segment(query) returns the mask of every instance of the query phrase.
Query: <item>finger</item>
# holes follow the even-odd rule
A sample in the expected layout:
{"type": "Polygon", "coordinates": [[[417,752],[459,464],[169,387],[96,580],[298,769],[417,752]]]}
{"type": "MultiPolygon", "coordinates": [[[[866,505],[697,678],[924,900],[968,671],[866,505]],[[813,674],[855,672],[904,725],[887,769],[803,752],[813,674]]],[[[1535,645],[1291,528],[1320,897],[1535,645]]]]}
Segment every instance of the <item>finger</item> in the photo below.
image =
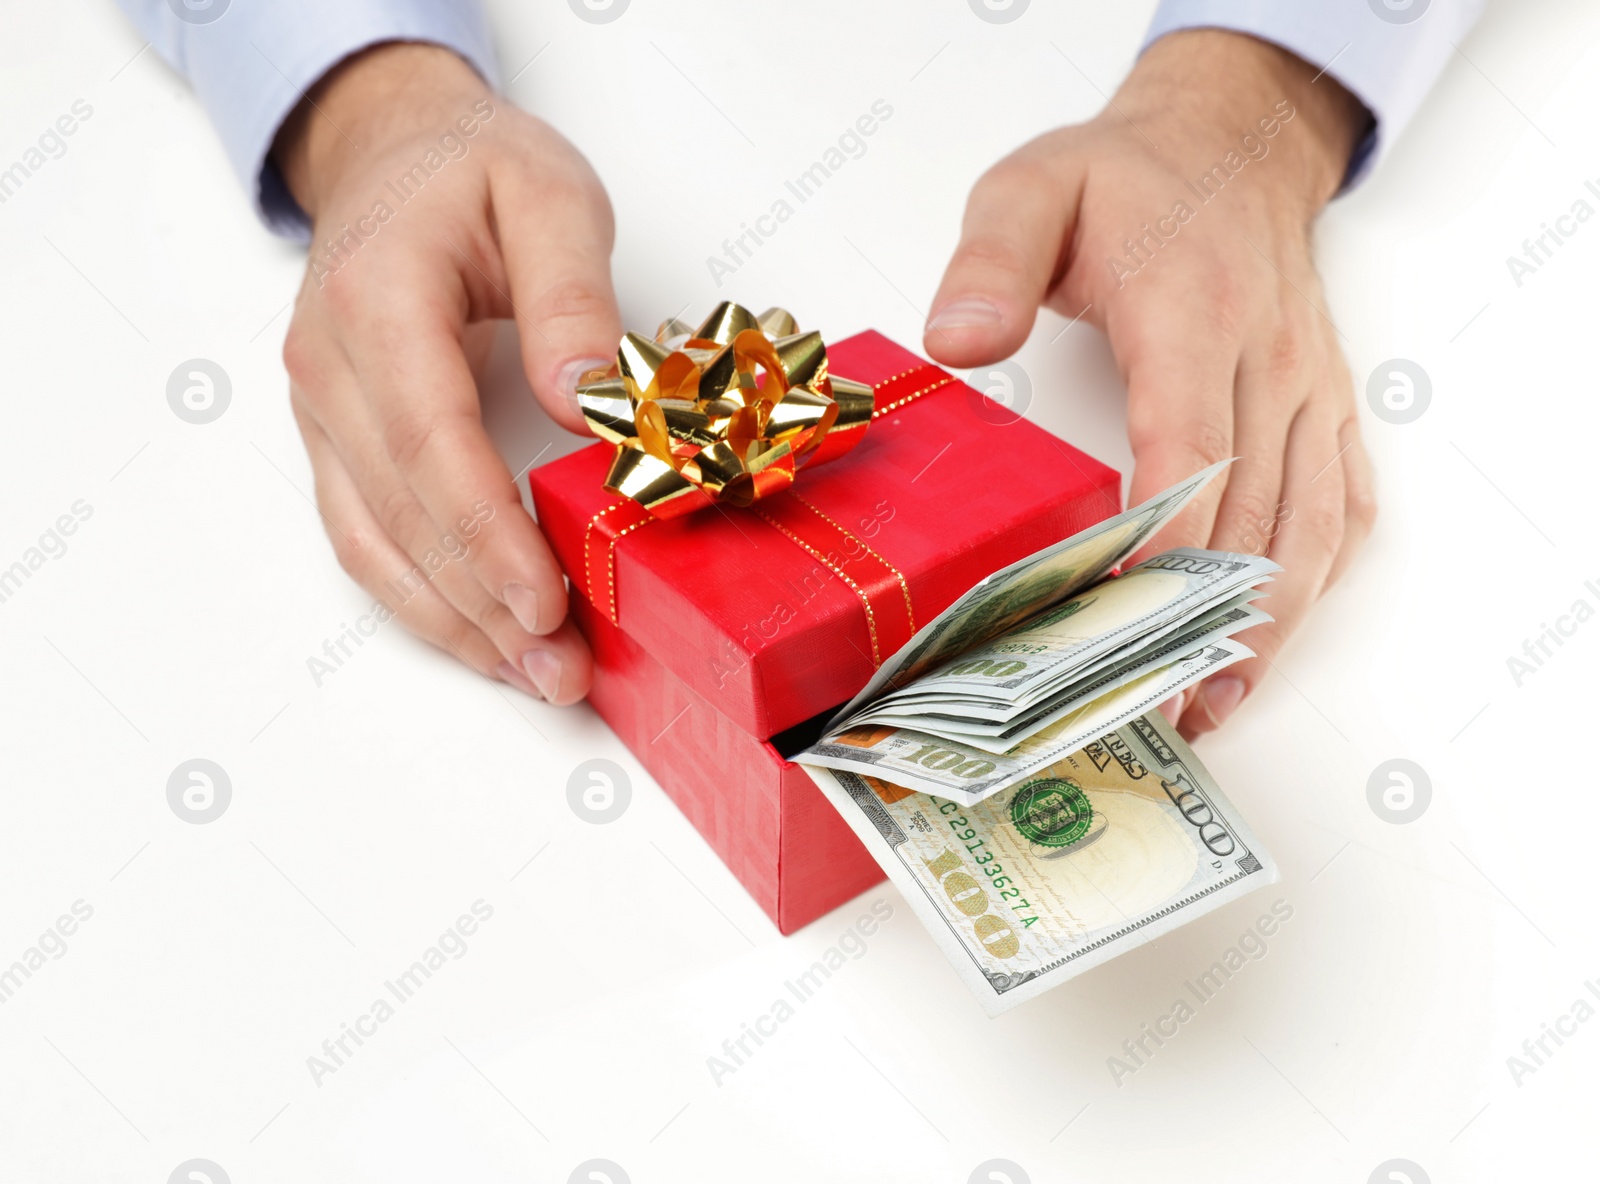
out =
{"type": "Polygon", "coordinates": [[[1344,535],[1345,498],[1343,468],[1326,464],[1336,450],[1337,428],[1332,412],[1320,403],[1306,403],[1291,425],[1286,448],[1283,497],[1288,506],[1268,554],[1284,568],[1268,587],[1270,597],[1265,606],[1275,619],[1247,631],[1239,637],[1257,654],[1205,682],[1182,718],[1181,728],[1188,737],[1219,727],[1267,674],[1287,638],[1297,629],[1324,588],[1344,535]]]}
{"type": "MultiPolygon", "coordinates": [[[[1231,336],[1218,332],[1202,312],[1185,311],[1175,323],[1170,309],[1204,309],[1203,297],[1185,305],[1181,288],[1177,292],[1152,290],[1156,298],[1118,309],[1108,323],[1108,335],[1128,383],[1128,432],[1135,462],[1128,504],[1136,505],[1234,453],[1234,391],[1240,353],[1231,336]]],[[[1192,503],[1132,558],[1134,562],[1175,546],[1205,546],[1231,473],[1225,471],[1199,492],[1192,503]]]]}
{"type": "MultiPolygon", "coordinates": [[[[342,328],[341,335],[368,405],[372,408],[383,447],[403,483],[430,518],[435,536],[473,538],[482,523],[492,519],[496,526],[467,550],[463,562],[489,596],[508,608],[523,630],[540,635],[553,631],[566,616],[566,586],[552,552],[522,504],[510,474],[484,430],[476,388],[461,343],[457,309],[437,298],[438,278],[420,257],[395,268],[381,287],[383,305],[357,311],[342,328]]],[[[352,427],[334,434],[341,447],[365,434],[352,427]]],[[[373,501],[383,521],[390,522],[381,502],[373,501]]],[[[367,488],[369,474],[358,469],[358,477],[367,488]]]]}
{"type": "Polygon", "coordinates": [[[411,632],[493,678],[503,658],[499,650],[487,636],[451,606],[429,581],[421,581],[408,596],[396,596],[395,588],[403,586],[413,562],[379,524],[325,433],[309,414],[297,408],[296,416],[313,468],[316,496],[331,543],[342,568],[411,632]]]}
{"type": "Polygon", "coordinates": [[[1181,718],[1185,702],[1186,692],[1179,691],[1179,693],[1160,704],[1158,709],[1168,723],[1176,726],[1181,718]]]}
{"type": "Polygon", "coordinates": [[[510,627],[512,636],[496,638],[493,633],[507,631],[506,621],[497,619],[488,630],[458,609],[418,567],[377,521],[330,439],[310,414],[297,407],[296,414],[316,473],[319,504],[326,506],[329,531],[342,566],[411,631],[486,675],[495,676],[529,694],[558,705],[576,702],[586,695],[592,679],[592,661],[583,640],[569,621],[547,637],[534,637],[510,627]],[[505,659],[507,650],[518,655],[513,662],[505,659]]]}
{"type": "Polygon", "coordinates": [[[1038,308],[1064,266],[1086,174],[1083,158],[1070,152],[1045,157],[1029,147],[993,166],[973,187],[964,214],[961,238],[935,296],[923,343],[932,358],[951,366],[974,366],[1008,357],[1024,343],[1034,323],[1038,308]]]}
{"type": "Polygon", "coordinates": [[[384,448],[380,423],[337,345],[323,335],[312,333],[310,343],[297,343],[294,359],[296,369],[314,374],[315,396],[296,400],[297,415],[313,421],[312,425],[351,477],[365,506],[383,531],[411,560],[408,570],[389,582],[391,598],[407,597],[424,584],[434,589],[460,614],[486,635],[516,670],[527,672],[530,662],[541,664],[541,677],[532,680],[542,691],[555,689],[560,678],[549,671],[547,658],[529,655],[557,653],[526,629],[509,607],[490,595],[470,568],[473,557],[501,541],[503,529],[524,530],[529,524],[519,500],[509,509],[479,503],[470,516],[441,530],[384,448]]]}
{"type": "Polygon", "coordinates": [[[524,655],[522,668],[539,688],[540,696],[554,705],[568,705],[582,700],[587,694],[592,683],[593,663],[589,648],[573,622],[569,618],[554,632],[539,639],[538,647],[524,655]]]}
{"type": "Polygon", "coordinates": [[[1287,510],[1281,498],[1285,452],[1290,425],[1305,388],[1299,352],[1281,336],[1277,345],[1246,351],[1240,360],[1234,414],[1234,452],[1239,458],[1228,470],[1208,548],[1265,556],[1287,510]]]}
{"type": "Polygon", "coordinates": [[[491,188],[525,368],[532,391],[549,414],[570,431],[589,433],[576,402],[576,387],[585,373],[611,365],[623,330],[609,271],[614,229],[609,201],[597,182],[586,179],[553,179],[530,190],[524,175],[492,177],[491,188]]]}
{"type": "Polygon", "coordinates": [[[1358,420],[1352,414],[1340,427],[1339,437],[1346,498],[1346,530],[1339,552],[1332,565],[1326,581],[1326,586],[1331,586],[1341,577],[1356,553],[1372,531],[1378,513],[1372,464],[1360,435],[1358,420]]]}

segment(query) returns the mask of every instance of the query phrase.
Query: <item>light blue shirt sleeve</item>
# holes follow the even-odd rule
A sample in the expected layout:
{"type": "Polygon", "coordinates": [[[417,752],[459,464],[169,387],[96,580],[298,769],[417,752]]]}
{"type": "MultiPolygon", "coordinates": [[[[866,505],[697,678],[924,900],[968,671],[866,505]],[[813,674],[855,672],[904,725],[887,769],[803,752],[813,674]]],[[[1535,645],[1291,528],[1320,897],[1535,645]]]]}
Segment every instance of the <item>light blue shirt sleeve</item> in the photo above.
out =
{"type": "Polygon", "coordinates": [[[433,42],[459,53],[493,86],[498,82],[493,46],[479,0],[117,0],[159,54],[188,80],[221,136],[231,162],[245,184],[264,223],[279,233],[309,240],[309,224],[268,157],[277,131],[308,89],[341,60],[366,47],[392,40],[433,42]]]}
{"type": "Polygon", "coordinates": [[[1478,19],[1487,0],[1161,0],[1143,47],[1168,33],[1189,28],[1219,28],[1249,34],[1282,47],[1335,78],[1367,107],[1376,121],[1373,130],[1354,151],[1343,186],[1348,189],[1371,171],[1418,109],[1460,41],[1478,19]]]}

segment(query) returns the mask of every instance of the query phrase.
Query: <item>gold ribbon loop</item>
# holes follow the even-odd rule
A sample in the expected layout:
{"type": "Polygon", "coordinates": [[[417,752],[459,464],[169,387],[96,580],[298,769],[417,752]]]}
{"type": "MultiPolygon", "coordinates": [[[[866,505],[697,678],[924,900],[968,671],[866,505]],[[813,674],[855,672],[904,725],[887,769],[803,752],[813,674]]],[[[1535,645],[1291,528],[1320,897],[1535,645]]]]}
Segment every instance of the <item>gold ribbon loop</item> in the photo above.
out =
{"type": "Polygon", "coordinates": [[[789,312],[775,307],[756,317],[740,305],[724,301],[694,330],[674,318],[663,323],[653,341],[630,332],[621,340],[615,366],[578,387],[578,403],[594,433],[618,447],[605,486],[637,502],[657,518],[677,517],[715,502],[744,506],[790,486],[799,467],[832,459],[857,444],[873,417],[873,388],[829,373],[825,345],[817,331],[801,333],[789,312]]]}

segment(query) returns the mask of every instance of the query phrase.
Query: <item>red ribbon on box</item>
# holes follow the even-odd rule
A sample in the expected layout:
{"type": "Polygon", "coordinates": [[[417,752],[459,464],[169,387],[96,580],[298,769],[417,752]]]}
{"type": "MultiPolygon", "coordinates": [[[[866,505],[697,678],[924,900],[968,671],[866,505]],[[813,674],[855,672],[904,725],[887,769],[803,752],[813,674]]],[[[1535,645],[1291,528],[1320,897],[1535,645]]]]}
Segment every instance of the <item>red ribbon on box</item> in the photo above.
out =
{"type": "MultiPolygon", "coordinates": [[[[866,617],[875,668],[909,641],[917,629],[909,588],[901,571],[851,531],[788,488],[761,493],[746,502],[748,509],[836,574],[861,601],[866,617]]],[[[614,624],[619,624],[616,594],[616,546],[623,537],[657,520],[658,515],[634,497],[620,496],[617,501],[593,515],[584,533],[582,582],[586,598],[614,624]]],[[[937,366],[922,363],[872,386],[872,420],[905,406],[921,397],[958,380],[937,366]]]]}

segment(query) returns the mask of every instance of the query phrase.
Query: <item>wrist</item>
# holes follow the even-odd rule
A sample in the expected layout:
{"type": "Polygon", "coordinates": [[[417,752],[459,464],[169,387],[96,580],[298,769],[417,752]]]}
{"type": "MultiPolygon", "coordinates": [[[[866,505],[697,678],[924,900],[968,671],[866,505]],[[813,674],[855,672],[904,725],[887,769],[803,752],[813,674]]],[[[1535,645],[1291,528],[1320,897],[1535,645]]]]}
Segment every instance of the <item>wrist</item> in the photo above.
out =
{"type": "Polygon", "coordinates": [[[469,64],[450,49],[426,43],[390,42],[360,51],[339,63],[309,90],[278,131],[271,155],[294,199],[313,221],[349,168],[365,155],[380,153],[389,143],[413,136],[419,126],[429,127],[458,113],[491,91],[469,64]]]}
{"type": "Polygon", "coordinates": [[[1149,47],[1117,93],[1116,108],[1106,116],[1120,122],[1124,115],[1148,135],[1171,165],[1186,175],[1201,175],[1230,150],[1254,157],[1252,150],[1279,157],[1277,168],[1253,170],[1253,180],[1291,201],[1308,222],[1339,189],[1354,149],[1372,121],[1366,107],[1337,81],[1287,50],[1244,34],[1214,29],[1195,29],[1167,34],[1149,47]]]}

